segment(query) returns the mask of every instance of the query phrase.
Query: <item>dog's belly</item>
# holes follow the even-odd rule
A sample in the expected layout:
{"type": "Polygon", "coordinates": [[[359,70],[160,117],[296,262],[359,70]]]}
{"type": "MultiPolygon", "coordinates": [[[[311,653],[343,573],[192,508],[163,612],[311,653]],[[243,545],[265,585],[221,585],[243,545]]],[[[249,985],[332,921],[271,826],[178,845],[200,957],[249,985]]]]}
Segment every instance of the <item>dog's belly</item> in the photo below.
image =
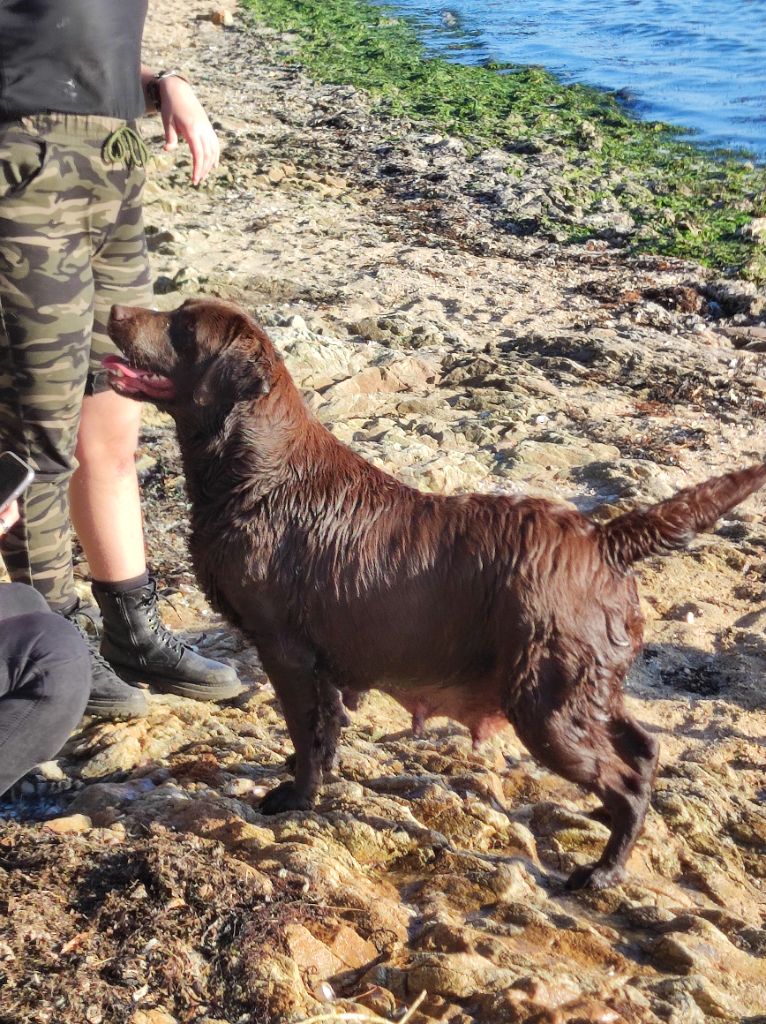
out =
{"type": "Polygon", "coordinates": [[[473,684],[463,686],[435,684],[410,688],[398,682],[382,681],[375,687],[389,694],[411,714],[413,734],[417,737],[422,736],[427,719],[434,717],[445,717],[458,722],[469,729],[475,747],[498,732],[509,727],[508,719],[501,706],[499,688],[492,680],[478,680],[473,684]]]}

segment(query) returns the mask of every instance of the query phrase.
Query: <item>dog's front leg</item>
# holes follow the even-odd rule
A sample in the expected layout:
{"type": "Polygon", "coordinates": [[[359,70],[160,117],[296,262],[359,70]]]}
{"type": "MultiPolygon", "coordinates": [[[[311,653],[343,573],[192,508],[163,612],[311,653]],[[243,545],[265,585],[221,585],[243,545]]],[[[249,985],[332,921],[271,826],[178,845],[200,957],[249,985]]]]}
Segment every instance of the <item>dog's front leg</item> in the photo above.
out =
{"type": "MultiPolygon", "coordinates": [[[[325,775],[336,770],[338,763],[337,746],[343,727],[351,725],[351,720],[346,711],[340,692],[330,680],[322,678],[319,682],[319,708],[322,720],[323,751],[322,766],[325,775]]],[[[295,777],[297,758],[295,752],[285,759],[284,769],[295,777]]]]}
{"type": "Polygon", "coordinates": [[[286,658],[284,648],[278,652],[281,657],[274,657],[272,652],[260,651],[262,663],[279,699],[295,751],[294,771],[295,779],[281,784],[267,794],[259,807],[264,814],[274,814],[291,810],[305,810],[310,808],[321,782],[325,750],[325,726],[327,714],[323,704],[324,688],[316,669],[316,660],[312,652],[291,650],[286,658]]]}

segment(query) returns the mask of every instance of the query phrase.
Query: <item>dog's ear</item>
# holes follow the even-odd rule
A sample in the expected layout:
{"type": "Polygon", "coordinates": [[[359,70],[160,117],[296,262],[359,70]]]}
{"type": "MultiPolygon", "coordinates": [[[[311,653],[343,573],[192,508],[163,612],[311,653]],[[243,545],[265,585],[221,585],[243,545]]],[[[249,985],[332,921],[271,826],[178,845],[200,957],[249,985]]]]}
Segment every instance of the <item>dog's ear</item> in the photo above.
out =
{"type": "Polygon", "coordinates": [[[231,349],[213,359],[197,383],[193,393],[193,400],[197,405],[208,406],[217,404],[230,405],[237,401],[254,400],[270,393],[274,375],[274,360],[264,355],[256,359],[251,358],[235,349],[231,349]]]}
{"type": "Polygon", "coordinates": [[[253,400],[270,393],[278,358],[268,337],[247,317],[243,315],[232,318],[222,347],[203,372],[194,390],[193,397],[196,404],[204,406],[218,405],[230,405],[237,401],[253,400]]]}

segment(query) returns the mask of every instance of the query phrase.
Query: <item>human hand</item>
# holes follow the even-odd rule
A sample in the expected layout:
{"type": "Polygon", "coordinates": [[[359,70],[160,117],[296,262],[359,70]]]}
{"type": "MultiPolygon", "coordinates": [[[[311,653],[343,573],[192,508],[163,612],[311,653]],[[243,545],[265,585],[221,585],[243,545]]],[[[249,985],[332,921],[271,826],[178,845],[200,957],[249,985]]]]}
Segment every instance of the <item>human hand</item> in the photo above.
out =
{"type": "Polygon", "coordinates": [[[0,511],[0,536],[6,533],[19,519],[18,501],[14,500],[3,507],[0,511]]]}
{"type": "Polygon", "coordinates": [[[161,100],[161,112],[165,133],[165,152],[177,149],[179,136],[189,144],[192,157],[192,186],[202,182],[213,168],[218,166],[220,151],[219,141],[205,111],[188,82],[176,75],[159,80],[158,86],[161,100]]]}

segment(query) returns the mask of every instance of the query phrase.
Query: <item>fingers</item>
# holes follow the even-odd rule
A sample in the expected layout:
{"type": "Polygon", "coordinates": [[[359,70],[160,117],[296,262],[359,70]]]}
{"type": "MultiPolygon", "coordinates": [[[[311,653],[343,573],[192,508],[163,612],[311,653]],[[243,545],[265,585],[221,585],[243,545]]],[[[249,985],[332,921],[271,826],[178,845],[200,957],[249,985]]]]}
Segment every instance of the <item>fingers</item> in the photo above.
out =
{"type": "Polygon", "coordinates": [[[172,117],[163,118],[165,133],[165,140],[164,151],[171,151],[176,149],[178,145],[178,136],[172,117]]]}
{"type": "Polygon", "coordinates": [[[206,178],[212,169],[218,165],[220,149],[217,137],[211,126],[207,123],[196,127],[196,130],[189,133],[188,140],[192,156],[193,165],[192,170],[192,184],[196,186],[206,178]]]}
{"type": "Polygon", "coordinates": [[[192,158],[192,184],[196,186],[201,183],[218,163],[220,150],[218,139],[205,111],[188,83],[182,77],[170,76],[160,82],[161,107],[166,139],[164,149],[169,151],[177,148],[179,136],[189,144],[192,158]]]}
{"type": "Polygon", "coordinates": [[[16,500],[4,506],[0,511],[0,535],[4,534],[19,520],[19,513],[18,504],[16,500]]]}
{"type": "Polygon", "coordinates": [[[205,179],[213,168],[218,166],[220,151],[218,139],[207,119],[204,123],[189,126],[170,120],[166,126],[166,142],[164,149],[168,151],[177,148],[179,134],[183,136],[189,145],[192,159],[192,185],[197,186],[205,179]]]}
{"type": "Polygon", "coordinates": [[[197,186],[202,179],[202,173],[204,165],[204,149],[202,141],[198,134],[195,133],[188,135],[187,140],[190,148],[192,159],[192,185],[197,186]]]}

